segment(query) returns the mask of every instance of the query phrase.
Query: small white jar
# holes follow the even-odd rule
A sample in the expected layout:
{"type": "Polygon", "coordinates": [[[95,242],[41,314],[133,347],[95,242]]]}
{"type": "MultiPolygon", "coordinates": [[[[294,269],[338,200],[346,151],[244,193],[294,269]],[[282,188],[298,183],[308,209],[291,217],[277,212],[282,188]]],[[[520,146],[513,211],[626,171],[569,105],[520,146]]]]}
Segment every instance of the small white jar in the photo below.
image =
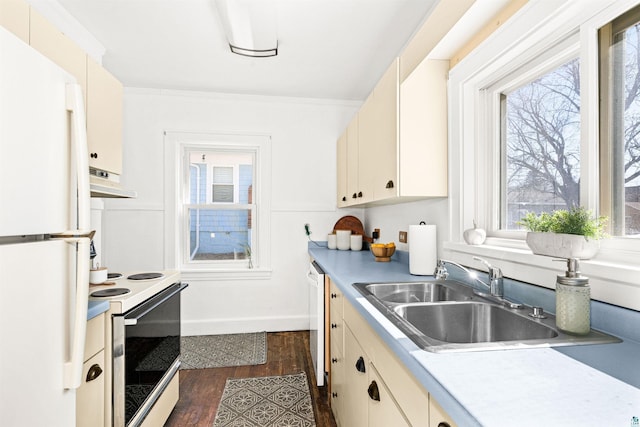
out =
{"type": "Polygon", "coordinates": [[[351,230],[336,230],[337,240],[337,249],[340,250],[349,250],[351,245],[350,242],[351,230]]]}
{"type": "Polygon", "coordinates": [[[362,235],[351,235],[350,238],[350,249],[353,251],[359,251],[362,249],[363,237],[362,235]]]}
{"type": "Polygon", "coordinates": [[[336,234],[332,233],[327,235],[327,245],[328,249],[336,249],[337,247],[337,238],[336,234]]]}

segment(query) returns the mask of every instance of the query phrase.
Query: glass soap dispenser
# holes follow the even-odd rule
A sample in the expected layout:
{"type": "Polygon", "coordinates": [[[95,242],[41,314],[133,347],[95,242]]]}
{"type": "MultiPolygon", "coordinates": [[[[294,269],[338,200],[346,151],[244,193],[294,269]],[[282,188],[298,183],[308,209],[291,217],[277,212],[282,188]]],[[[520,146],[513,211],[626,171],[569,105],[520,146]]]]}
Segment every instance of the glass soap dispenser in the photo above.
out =
{"type": "Polygon", "coordinates": [[[558,275],[556,285],[556,326],[564,332],[579,335],[587,335],[590,331],[590,290],[588,278],[580,275],[579,269],[579,259],[570,258],[566,260],[567,262],[567,270],[564,276],[558,275]]]}

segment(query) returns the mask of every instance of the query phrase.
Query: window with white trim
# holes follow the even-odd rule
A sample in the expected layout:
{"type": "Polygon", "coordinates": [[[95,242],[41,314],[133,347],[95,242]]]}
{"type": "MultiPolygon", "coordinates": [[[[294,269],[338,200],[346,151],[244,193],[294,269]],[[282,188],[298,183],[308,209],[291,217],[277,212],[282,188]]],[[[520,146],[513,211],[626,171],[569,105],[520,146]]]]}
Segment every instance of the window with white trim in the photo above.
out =
{"type": "Polygon", "coordinates": [[[165,194],[166,264],[188,275],[193,274],[200,278],[208,274],[212,278],[239,279],[261,279],[270,275],[271,263],[270,246],[271,138],[267,135],[258,135],[176,132],[166,131],[165,136],[165,194]]]}

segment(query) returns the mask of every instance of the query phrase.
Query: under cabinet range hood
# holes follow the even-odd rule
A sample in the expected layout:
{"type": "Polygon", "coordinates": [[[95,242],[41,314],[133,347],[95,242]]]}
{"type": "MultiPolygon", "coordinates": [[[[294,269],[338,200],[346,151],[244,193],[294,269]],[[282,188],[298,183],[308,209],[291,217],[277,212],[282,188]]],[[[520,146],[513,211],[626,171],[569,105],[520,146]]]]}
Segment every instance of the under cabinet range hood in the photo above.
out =
{"type": "Polygon", "coordinates": [[[135,191],[122,188],[119,181],[119,175],[111,174],[107,172],[92,168],[90,168],[90,187],[91,197],[104,198],[136,198],[137,194],[135,191]]]}

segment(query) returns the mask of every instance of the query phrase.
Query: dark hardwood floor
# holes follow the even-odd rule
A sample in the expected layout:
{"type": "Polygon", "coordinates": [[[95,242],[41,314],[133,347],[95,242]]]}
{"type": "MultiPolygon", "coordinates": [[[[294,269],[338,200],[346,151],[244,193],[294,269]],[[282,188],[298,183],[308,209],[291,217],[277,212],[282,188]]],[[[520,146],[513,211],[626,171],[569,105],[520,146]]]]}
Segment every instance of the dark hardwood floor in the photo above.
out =
{"type": "Polygon", "coordinates": [[[180,399],[164,427],[212,427],[218,405],[224,389],[225,383],[228,378],[241,378],[290,374],[304,371],[308,376],[317,427],[335,427],[336,424],[329,406],[326,386],[318,388],[313,374],[311,356],[309,350],[309,331],[267,333],[267,364],[259,365],[191,370],[180,370],[180,399]]]}

